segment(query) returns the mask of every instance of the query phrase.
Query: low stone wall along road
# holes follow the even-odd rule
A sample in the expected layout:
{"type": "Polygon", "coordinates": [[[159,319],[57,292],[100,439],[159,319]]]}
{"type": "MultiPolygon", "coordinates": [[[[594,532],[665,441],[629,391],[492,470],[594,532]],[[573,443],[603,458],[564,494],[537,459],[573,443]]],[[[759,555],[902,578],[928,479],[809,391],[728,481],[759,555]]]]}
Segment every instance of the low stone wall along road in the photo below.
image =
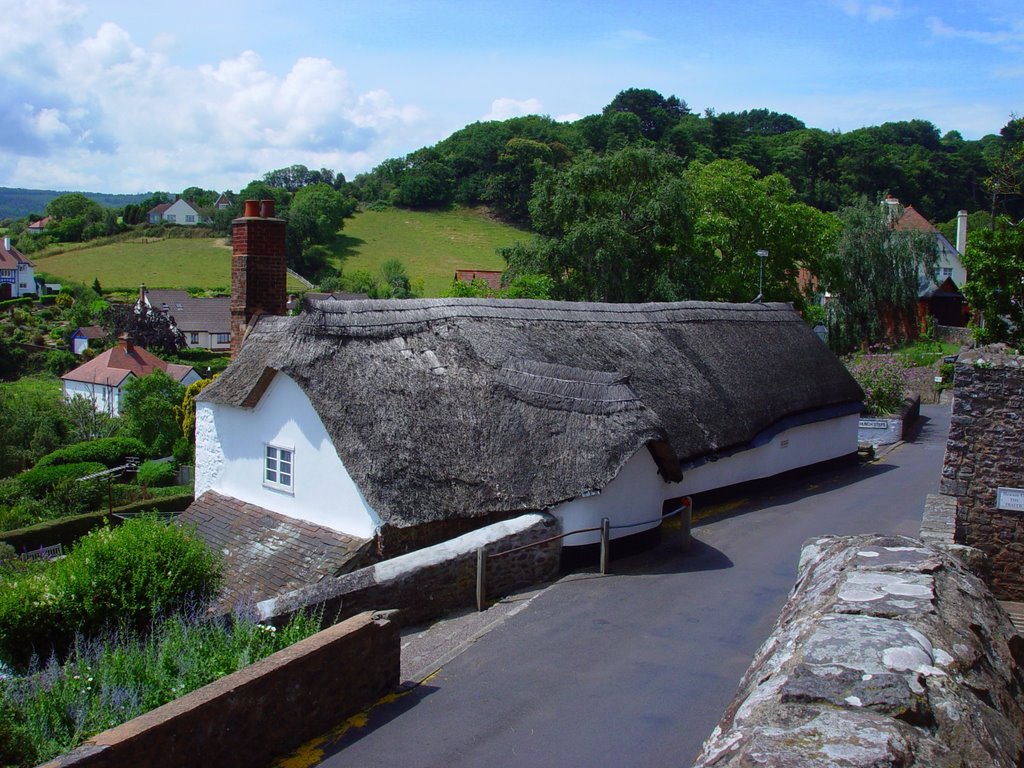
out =
{"type": "Polygon", "coordinates": [[[808,539],[828,534],[887,533],[917,536],[926,494],[937,492],[949,419],[948,406],[923,406],[920,425],[907,441],[871,464],[849,467],[776,484],[729,506],[729,510],[694,527],[691,551],[682,555],[669,536],[653,551],[611,561],[611,576],[580,572],[562,579],[477,640],[412,691],[383,703],[303,754],[307,761],[335,768],[346,766],[538,766],[561,765],[624,766],[690,766],[728,705],[757,648],[768,637],[794,583],[801,546],[808,539]]]}

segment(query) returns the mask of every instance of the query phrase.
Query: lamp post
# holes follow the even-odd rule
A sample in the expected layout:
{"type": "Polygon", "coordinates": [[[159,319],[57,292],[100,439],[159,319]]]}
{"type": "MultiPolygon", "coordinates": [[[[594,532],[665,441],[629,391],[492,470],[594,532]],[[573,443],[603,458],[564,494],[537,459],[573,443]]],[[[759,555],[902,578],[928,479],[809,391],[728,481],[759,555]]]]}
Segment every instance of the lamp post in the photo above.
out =
{"type": "Polygon", "coordinates": [[[758,249],[755,254],[759,257],[759,292],[757,298],[753,301],[760,304],[763,300],[763,275],[765,262],[768,256],[768,251],[764,249],[758,249]]]}

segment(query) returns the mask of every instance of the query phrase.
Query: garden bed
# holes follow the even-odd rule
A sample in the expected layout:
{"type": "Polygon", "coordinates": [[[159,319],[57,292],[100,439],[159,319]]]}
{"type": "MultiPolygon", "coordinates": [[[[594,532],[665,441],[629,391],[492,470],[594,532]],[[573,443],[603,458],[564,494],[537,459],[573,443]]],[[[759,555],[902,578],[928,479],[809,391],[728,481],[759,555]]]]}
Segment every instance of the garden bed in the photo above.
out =
{"type": "Polygon", "coordinates": [[[865,416],[860,419],[858,431],[858,444],[877,446],[894,444],[903,440],[908,430],[919,417],[921,400],[920,396],[915,394],[906,398],[902,407],[898,413],[890,416],[865,416]]]}

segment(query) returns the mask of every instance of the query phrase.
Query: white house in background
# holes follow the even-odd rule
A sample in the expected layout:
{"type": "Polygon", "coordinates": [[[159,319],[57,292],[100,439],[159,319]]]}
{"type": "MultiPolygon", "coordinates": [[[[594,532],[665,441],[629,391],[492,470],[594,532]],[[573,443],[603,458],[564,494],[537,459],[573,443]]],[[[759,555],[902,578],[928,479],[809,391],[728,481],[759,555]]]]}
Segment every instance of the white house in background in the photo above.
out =
{"type": "MultiPolygon", "coordinates": [[[[376,538],[381,553],[435,542],[494,520],[545,509],[561,519],[566,531],[596,527],[607,516],[616,538],[654,528],[681,496],[774,474],[855,453],[863,392],[847,371],[788,304],[686,303],[633,305],[477,299],[314,301],[298,316],[285,316],[284,221],[251,212],[234,222],[232,323],[240,348],[233,363],[197,397],[195,503],[210,515],[273,512],[364,539],[376,538]]],[[[567,544],[591,544],[597,532],[568,538],[567,544]]]]}
{"type": "Polygon", "coordinates": [[[149,223],[154,224],[163,222],[179,224],[189,226],[195,226],[201,222],[201,217],[198,210],[189,202],[179,197],[175,202],[162,204],[155,206],[146,213],[149,223]]]}
{"type": "Polygon", "coordinates": [[[27,294],[34,294],[36,290],[34,264],[12,246],[10,237],[4,236],[0,244],[0,300],[15,298],[19,298],[27,294]]]}
{"type": "Polygon", "coordinates": [[[230,297],[193,297],[183,290],[147,289],[143,284],[140,288],[138,302],[144,302],[153,310],[161,312],[171,317],[175,325],[183,334],[189,348],[207,349],[216,352],[228,352],[230,348],[231,334],[230,297]]]}
{"type": "Polygon", "coordinates": [[[201,378],[191,366],[168,363],[158,358],[142,347],[135,346],[129,338],[122,336],[117,346],[105,351],[89,361],[62,376],[63,396],[69,401],[77,397],[86,397],[92,400],[97,411],[117,416],[120,412],[122,390],[129,379],[146,377],[159,369],[181,384],[188,385],[201,378]]]}

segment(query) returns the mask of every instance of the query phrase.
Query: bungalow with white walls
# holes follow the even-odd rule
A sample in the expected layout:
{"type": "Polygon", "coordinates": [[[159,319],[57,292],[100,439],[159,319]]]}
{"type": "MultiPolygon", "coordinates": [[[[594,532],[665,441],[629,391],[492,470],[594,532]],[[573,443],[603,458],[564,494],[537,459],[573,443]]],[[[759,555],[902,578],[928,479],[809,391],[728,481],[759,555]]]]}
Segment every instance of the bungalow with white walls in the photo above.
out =
{"type": "Polygon", "coordinates": [[[4,236],[0,242],[0,300],[15,298],[19,298],[27,294],[32,294],[36,292],[36,287],[34,271],[34,264],[19,251],[12,246],[10,237],[4,236]]]}
{"type": "Polygon", "coordinates": [[[162,204],[155,206],[147,212],[148,223],[155,224],[163,222],[180,224],[188,226],[194,226],[201,222],[200,212],[189,202],[179,197],[175,202],[162,204]]]}
{"type": "Polygon", "coordinates": [[[123,388],[129,379],[146,377],[159,369],[181,384],[188,385],[202,378],[191,366],[165,362],[142,347],[134,345],[129,337],[122,335],[117,346],[107,350],[62,376],[63,397],[69,401],[77,397],[85,397],[92,400],[97,411],[115,416],[119,415],[123,388]]]}
{"type": "Polygon", "coordinates": [[[216,352],[228,352],[230,348],[230,297],[192,297],[187,291],[170,289],[148,289],[142,284],[137,302],[143,302],[151,309],[169,316],[175,327],[183,334],[188,347],[205,349],[216,352]]]}
{"type": "MultiPolygon", "coordinates": [[[[432,528],[443,538],[454,521],[480,522],[545,509],[561,519],[566,530],[595,527],[608,516],[616,538],[658,526],[666,501],[855,453],[862,391],[841,364],[788,304],[683,303],[630,305],[507,300],[443,299],[400,301],[314,301],[300,316],[252,316],[238,358],[198,398],[196,420],[196,497],[228,498],[365,539],[376,537],[382,550],[432,528]]],[[[574,536],[566,544],[595,542],[597,533],[574,536]]]]}

